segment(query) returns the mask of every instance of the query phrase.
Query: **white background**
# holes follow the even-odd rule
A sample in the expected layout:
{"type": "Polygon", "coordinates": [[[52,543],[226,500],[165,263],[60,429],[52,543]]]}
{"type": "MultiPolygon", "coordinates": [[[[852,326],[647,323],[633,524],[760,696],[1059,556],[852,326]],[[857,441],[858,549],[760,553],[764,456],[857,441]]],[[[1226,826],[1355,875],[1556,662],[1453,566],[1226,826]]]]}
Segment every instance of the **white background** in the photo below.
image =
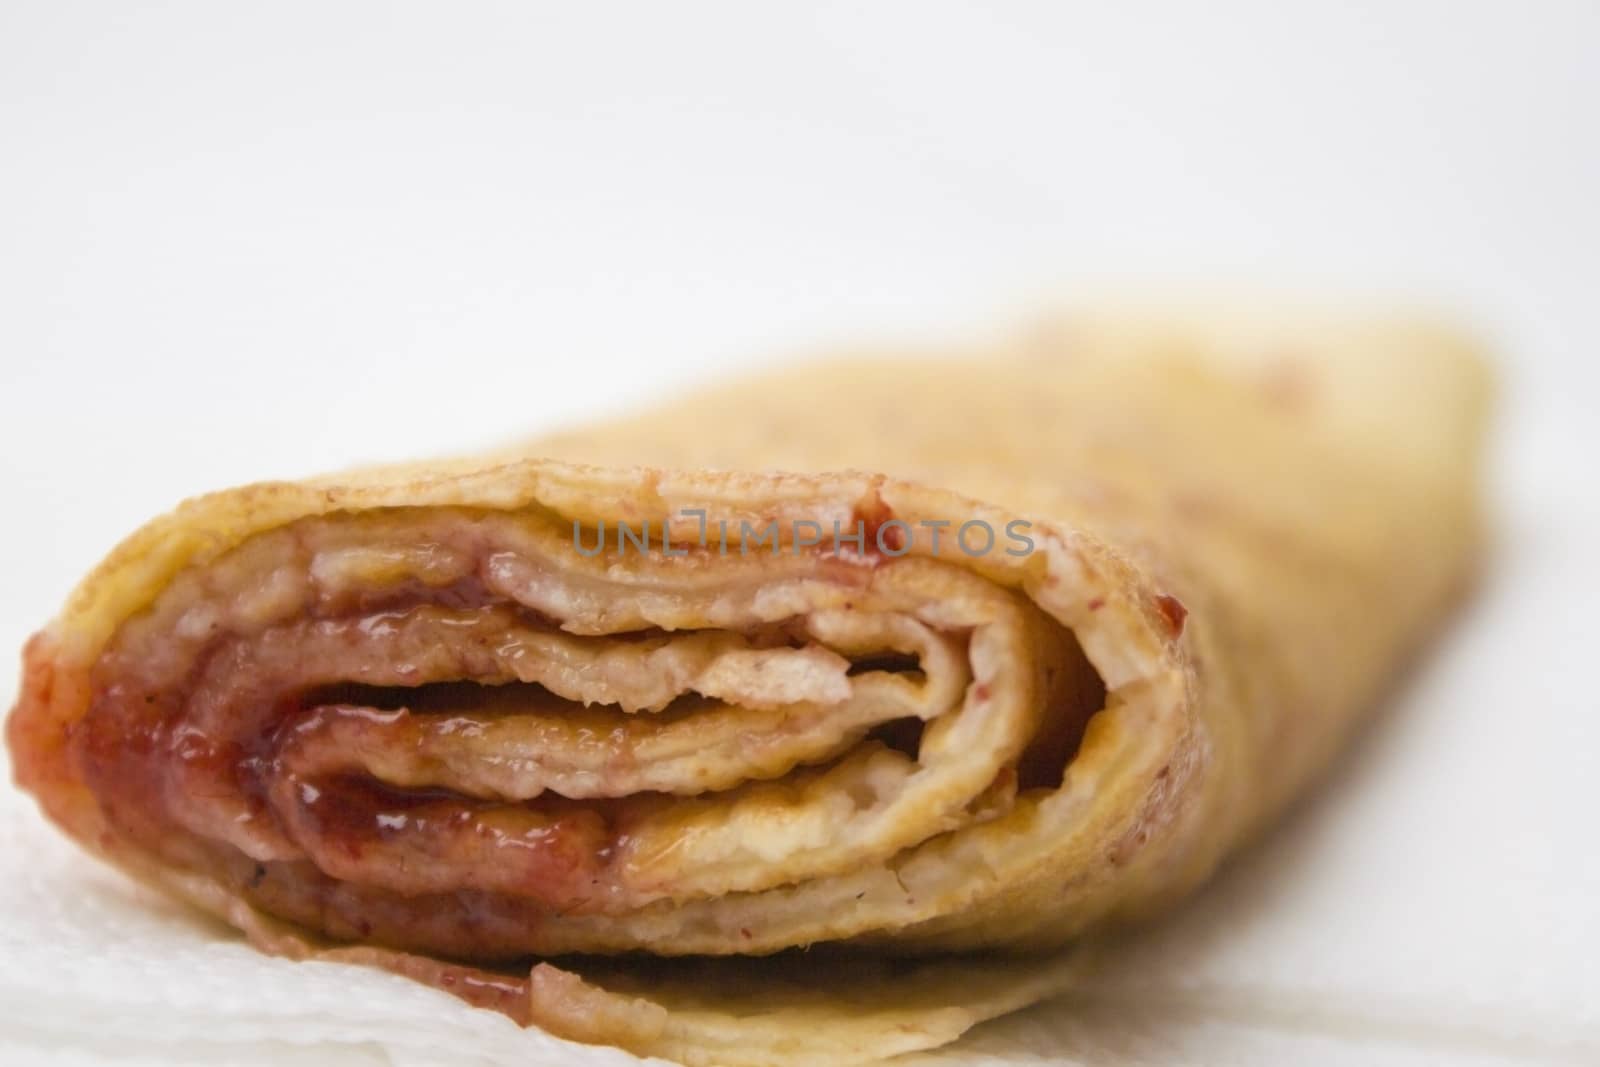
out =
{"type": "MultiPolygon", "coordinates": [[[[4,4],[0,23],[0,648],[17,648],[115,539],[185,495],[243,481],[470,446],[634,403],[733,366],[873,337],[908,340],[1005,325],[1035,301],[1111,281],[1218,279],[1405,297],[1457,312],[1495,345],[1504,380],[1494,473],[1501,546],[1483,597],[1332,788],[1147,946],[1150,958],[1105,979],[1110,1001],[1140,985],[1150,1043],[1124,1039],[1126,1021],[1051,1036],[1108,1056],[1219,1059],[1245,1037],[1287,1041],[1303,1059],[1600,1056],[1595,796],[1600,703],[1590,682],[1596,583],[1600,245],[1600,5],[1406,3],[1382,4],[459,4],[4,4]]],[[[14,922],[8,950],[47,968],[49,948],[14,922]]],[[[18,809],[13,825],[41,850],[52,840],[18,809]]],[[[63,852],[56,886],[74,886],[85,870],[63,852]]]]}

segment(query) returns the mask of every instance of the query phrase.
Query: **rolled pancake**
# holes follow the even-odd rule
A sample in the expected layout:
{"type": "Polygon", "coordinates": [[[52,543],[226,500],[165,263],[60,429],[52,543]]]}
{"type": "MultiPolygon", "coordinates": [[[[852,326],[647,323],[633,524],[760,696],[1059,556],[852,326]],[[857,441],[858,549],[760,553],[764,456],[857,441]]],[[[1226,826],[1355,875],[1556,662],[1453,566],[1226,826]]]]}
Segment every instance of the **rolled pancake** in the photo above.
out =
{"type": "Polygon", "coordinates": [[[1475,481],[1488,384],[1471,347],[1448,331],[1403,319],[1145,314],[1078,315],[995,350],[808,365],[705,391],[648,413],[479,457],[248,486],[189,501],[119,545],[26,649],[23,691],[7,725],[17,779],[63,829],[96,854],[234,924],[266,952],[385,966],[563,1036],[701,1064],[848,1064],[948,1042],[974,1023],[1068,989],[1097,933],[1170,906],[1315,778],[1470,578],[1479,532],[1475,481]]]}

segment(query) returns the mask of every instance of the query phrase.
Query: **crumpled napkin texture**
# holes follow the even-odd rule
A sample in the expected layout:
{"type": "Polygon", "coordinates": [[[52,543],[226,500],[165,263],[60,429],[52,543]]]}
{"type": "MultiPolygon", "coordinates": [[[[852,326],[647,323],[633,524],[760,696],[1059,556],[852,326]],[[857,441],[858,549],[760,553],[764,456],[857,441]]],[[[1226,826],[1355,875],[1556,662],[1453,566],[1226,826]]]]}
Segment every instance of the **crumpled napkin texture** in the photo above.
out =
{"type": "MultiPolygon", "coordinates": [[[[1500,539],[1480,593],[1319,790],[1175,916],[1118,944],[1079,992],[981,1027],[950,1048],[904,1058],[920,1067],[955,1065],[1226,1063],[1494,1064],[1600,1062],[1600,851],[1594,848],[1595,783],[1600,780],[1600,698],[1578,687],[1595,654],[1586,624],[1596,582],[1600,517],[1569,505],[1565,486],[1524,481],[1501,509],[1500,539]]],[[[265,958],[225,930],[98,866],[49,828],[24,797],[4,789],[0,807],[0,1063],[115,1064],[550,1065],[554,1067],[626,1067],[644,1062],[621,1051],[562,1042],[398,977],[361,968],[265,958]]]]}

